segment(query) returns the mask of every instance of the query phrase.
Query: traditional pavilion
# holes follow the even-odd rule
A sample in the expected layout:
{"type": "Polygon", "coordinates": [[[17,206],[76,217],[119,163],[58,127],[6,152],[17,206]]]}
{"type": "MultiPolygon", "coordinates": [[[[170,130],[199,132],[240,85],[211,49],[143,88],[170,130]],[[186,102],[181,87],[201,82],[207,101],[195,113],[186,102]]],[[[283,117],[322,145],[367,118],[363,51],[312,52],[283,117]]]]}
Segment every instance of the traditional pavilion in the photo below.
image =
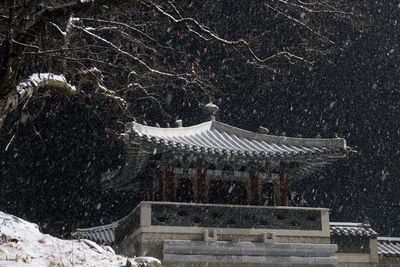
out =
{"type": "Polygon", "coordinates": [[[174,128],[161,128],[146,126],[135,122],[126,124],[124,138],[126,145],[126,164],[117,172],[106,174],[102,178],[103,186],[121,190],[140,188],[144,194],[144,200],[207,203],[244,204],[259,205],[283,205],[288,206],[289,202],[288,184],[289,180],[300,179],[315,172],[333,160],[343,158],[353,151],[347,146],[345,140],[341,138],[326,139],[320,138],[294,138],[283,136],[275,136],[247,131],[216,121],[210,121],[195,126],[174,128]],[[141,175],[140,181],[136,178],[141,175]]]}
{"type": "Polygon", "coordinates": [[[329,223],[329,210],[322,208],[290,207],[289,182],[309,176],[331,162],[345,157],[354,152],[346,144],[346,140],[339,138],[326,139],[320,138],[296,138],[268,135],[264,128],[258,134],[215,121],[211,121],[190,127],[164,128],[146,126],[135,122],[126,124],[123,136],[126,151],[125,164],[119,169],[102,175],[102,187],[117,190],[129,190],[133,193],[141,195],[142,202],[127,216],[109,225],[77,230],[74,236],[112,245],[120,253],[127,256],[152,256],[161,259],[163,266],[241,266],[380,266],[400,266],[400,252],[397,245],[399,238],[378,239],[378,235],[367,223],[329,223]]]}

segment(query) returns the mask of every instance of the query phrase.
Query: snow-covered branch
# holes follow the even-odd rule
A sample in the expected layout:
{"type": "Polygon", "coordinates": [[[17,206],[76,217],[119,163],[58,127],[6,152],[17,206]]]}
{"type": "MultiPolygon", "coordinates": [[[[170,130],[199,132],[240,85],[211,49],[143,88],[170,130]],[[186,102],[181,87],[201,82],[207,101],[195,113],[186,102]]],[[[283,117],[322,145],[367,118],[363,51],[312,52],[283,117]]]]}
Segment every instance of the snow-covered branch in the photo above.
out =
{"type": "Polygon", "coordinates": [[[49,87],[53,89],[59,90],[67,95],[71,95],[76,92],[76,88],[67,82],[67,81],[63,75],[57,75],[50,73],[36,73],[31,75],[27,80],[23,81],[17,85],[16,89],[12,91],[8,94],[6,98],[0,100],[0,129],[2,125],[7,114],[9,113],[19,105],[23,101],[33,94],[38,88],[45,87],[49,87]]]}
{"type": "Polygon", "coordinates": [[[84,75],[89,77],[88,78],[93,82],[95,82],[96,91],[95,92],[103,95],[107,98],[115,100],[118,103],[124,108],[125,108],[129,105],[128,104],[123,98],[116,95],[115,92],[107,88],[102,84],[103,76],[100,70],[95,67],[80,72],[80,75],[84,75]]]}
{"type": "Polygon", "coordinates": [[[74,25],[74,27],[81,30],[90,36],[107,45],[118,52],[124,55],[138,63],[146,69],[152,73],[157,74],[168,77],[178,77],[183,75],[177,75],[172,73],[166,72],[165,72],[151,68],[147,63],[137,57],[133,56],[132,54],[127,52],[116,46],[116,45],[102,37],[93,33],[85,28],[78,26],[74,25]]]}

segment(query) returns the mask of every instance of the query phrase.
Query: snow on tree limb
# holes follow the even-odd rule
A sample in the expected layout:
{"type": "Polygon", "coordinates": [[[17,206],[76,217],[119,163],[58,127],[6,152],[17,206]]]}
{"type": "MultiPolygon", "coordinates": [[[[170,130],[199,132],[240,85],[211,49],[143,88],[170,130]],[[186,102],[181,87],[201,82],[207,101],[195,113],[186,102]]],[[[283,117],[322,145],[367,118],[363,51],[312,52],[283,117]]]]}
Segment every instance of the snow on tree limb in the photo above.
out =
{"type": "Polygon", "coordinates": [[[92,37],[104,43],[116,51],[132,59],[137,62],[146,69],[152,73],[157,74],[164,76],[171,77],[179,77],[184,75],[185,74],[177,75],[172,73],[166,72],[151,68],[147,63],[137,57],[133,56],[132,54],[125,51],[121,49],[111,42],[93,33],[82,27],[81,27],[74,25],[75,28],[77,28],[81,30],[92,37]]]}
{"type": "Polygon", "coordinates": [[[6,116],[20,104],[23,101],[33,94],[33,92],[42,87],[50,87],[59,90],[66,95],[71,95],[76,92],[76,88],[67,82],[67,81],[63,75],[57,75],[50,73],[36,73],[31,75],[27,80],[23,81],[17,85],[15,90],[11,91],[6,98],[0,100],[0,129],[6,116]]]}
{"type": "Polygon", "coordinates": [[[123,98],[116,95],[115,92],[107,88],[102,84],[103,80],[103,75],[101,71],[95,67],[93,67],[86,70],[81,71],[80,74],[88,77],[85,79],[89,79],[96,82],[94,82],[94,86],[96,89],[96,93],[99,93],[103,95],[107,98],[113,99],[114,100],[120,104],[124,108],[128,106],[128,103],[123,98]]]}

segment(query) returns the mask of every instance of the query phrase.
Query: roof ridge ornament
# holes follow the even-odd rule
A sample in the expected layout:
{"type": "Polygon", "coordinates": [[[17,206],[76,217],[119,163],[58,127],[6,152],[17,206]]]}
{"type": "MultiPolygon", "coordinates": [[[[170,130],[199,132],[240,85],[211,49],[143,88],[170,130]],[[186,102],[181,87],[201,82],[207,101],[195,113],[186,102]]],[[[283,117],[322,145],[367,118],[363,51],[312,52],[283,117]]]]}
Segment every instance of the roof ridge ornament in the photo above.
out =
{"type": "Polygon", "coordinates": [[[179,119],[175,121],[175,126],[179,128],[183,127],[183,123],[182,119],[179,119]]]}
{"type": "Polygon", "coordinates": [[[268,128],[261,126],[259,126],[257,132],[260,134],[269,134],[269,132],[270,132],[268,128]]]}
{"type": "Polygon", "coordinates": [[[216,121],[216,118],[220,109],[219,108],[217,105],[211,102],[205,105],[204,104],[204,109],[207,116],[211,121],[216,121]]]}

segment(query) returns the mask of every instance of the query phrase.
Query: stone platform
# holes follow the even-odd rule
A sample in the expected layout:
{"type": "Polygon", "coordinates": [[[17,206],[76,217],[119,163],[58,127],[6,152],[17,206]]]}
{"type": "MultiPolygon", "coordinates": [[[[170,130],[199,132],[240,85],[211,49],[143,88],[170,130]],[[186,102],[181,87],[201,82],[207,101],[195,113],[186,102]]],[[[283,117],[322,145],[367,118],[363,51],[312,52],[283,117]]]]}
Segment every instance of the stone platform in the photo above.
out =
{"type": "Polygon", "coordinates": [[[254,206],[211,204],[177,203],[169,202],[141,202],[139,206],[121,221],[115,232],[115,242],[117,251],[125,255],[152,256],[161,259],[164,266],[217,266],[272,266],[276,265],[285,266],[334,266],[338,259],[334,256],[338,246],[330,243],[330,238],[328,209],[314,208],[282,207],[254,206]]]}

